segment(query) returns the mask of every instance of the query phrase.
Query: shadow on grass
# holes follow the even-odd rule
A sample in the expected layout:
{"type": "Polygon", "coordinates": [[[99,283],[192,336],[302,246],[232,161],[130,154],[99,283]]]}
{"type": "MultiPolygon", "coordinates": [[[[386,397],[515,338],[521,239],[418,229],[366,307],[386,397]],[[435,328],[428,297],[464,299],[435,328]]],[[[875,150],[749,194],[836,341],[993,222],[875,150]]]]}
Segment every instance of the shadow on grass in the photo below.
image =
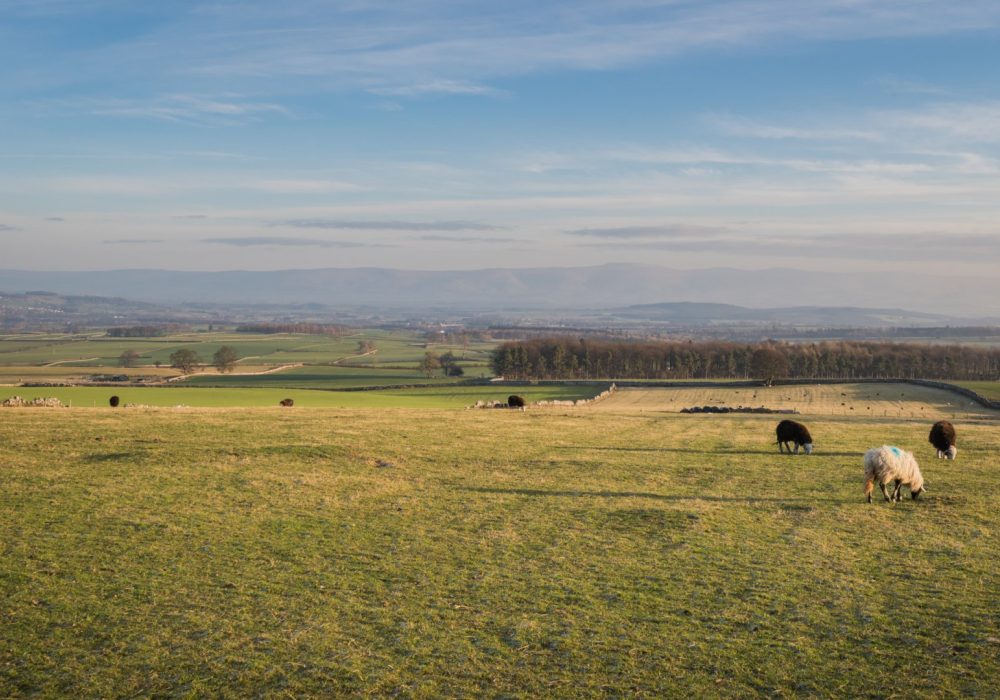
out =
{"type": "MultiPolygon", "coordinates": [[[[598,446],[577,446],[571,445],[555,448],[559,450],[632,452],[647,453],[671,453],[713,455],[755,455],[782,454],[773,449],[733,449],[703,450],[690,448],[626,447],[598,446]]],[[[826,457],[863,457],[864,451],[852,452],[827,452],[816,450],[813,456],[826,457]]],[[[784,453],[785,456],[808,456],[803,454],[797,455],[784,453]]]]}
{"type": "Polygon", "coordinates": [[[137,459],[142,456],[142,453],[136,452],[110,452],[112,453],[95,454],[87,456],[84,461],[91,463],[110,462],[133,460],[137,459]]]}
{"type": "Polygon", "coordinates": [[[765,454],[766,452],[762,450],[703,450],[690,448],[624,447],[598,446],[572,446],[562,446],[555,449],[567,451],[602,451],[625,452],[654,453],[671,453],[694,454],[708,455],[723,454],[765,454]]]}
{"type": "Polygon", "coordinates": [[[752,504],[765,503],[788,504],[786,508],[792,510],[800,510],[805,507],[797,504],[806,503],[814,505],[837,505],[857,502],[858,500],[815,498],[790,498],[745,496],[681,495],[668,495],[645,492],[589,491],[553,490],[518,488],[476,487],[456,487],[456,490],[490,494],[520,495],[538,497],[586,497],[609,498],[644,498],[670,502],[703,501],[752,504]]]}

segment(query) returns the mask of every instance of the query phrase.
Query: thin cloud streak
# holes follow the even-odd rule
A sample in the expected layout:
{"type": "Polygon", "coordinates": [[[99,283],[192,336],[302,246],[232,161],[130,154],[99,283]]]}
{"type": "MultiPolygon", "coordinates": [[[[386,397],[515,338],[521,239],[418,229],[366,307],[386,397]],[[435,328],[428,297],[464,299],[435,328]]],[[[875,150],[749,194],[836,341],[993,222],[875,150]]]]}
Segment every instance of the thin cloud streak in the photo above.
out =
{"type": "Polygon", "coordinates": [[[726,233],[727,229],[719,227],[684,224],[671,224],[655,226],[630,226],[603,228],[590,228],[566,230],[564,233],[574,236],[623,239],[638,238],[713,238],[726,233]]]}
{"type": "Polygon", "coordinates": [[[160,244],[165,242],[164,239],[155,239],[151,238],[147,239],[135,238],[124,238],[122,239],[113,239],[101,241],[105,244],[112,245],[145,245],[160,244]]]}
{"type": "Polygon", "coordinates": [[[269,115],[277,115],[288,118],[292,116],[289,110],[279,104],[247,101],[238,96],[225,95],[218,97],[179,94],[156,97],[142,98],[90,98],[78,100],[57,100],[35,104],[58,111],[81,112],[93,115],[123,118],[139,118],[206,126],[228,126],[243,125],[269,115]]]}
{"type": "Polygon", "coordinates": [[[441,79],[428,82],[392,87],[370,88],[368,92],[382,96],[395,97],[415,97],[427,95],[474,95],[501,96],[507,94],[503,91],[487,86],[462,81],[448,80],[441,79]]]}
{"type": "Polygon", "coordinates": [[[419,240],[431,242],[446,242],[476,244],[480,243],[493,244],[526,243],[523,239],[497,237],[470,237],[439,235],[427,235],[419,237],[419,240]]]}
{"type": "Polygon", "coordinates": [[[485,224],[469,221],[439,221],[423,222],[388,220],[382,221],[326,219],[293,219],[284,221],[272,222],[268,225],[308,229],[403,231],[488,231],[507,230],[506,227],[485,224]]]}
{"type": "Polygon", "coordinates": [[[287,247],[353,248],[384,247],[392,247],[384,244],[373,244],[349,241],[336,241],[324,239],[280,237],[217,237],[200,239],[202,243],[240,247],[274,246],[287,247]]]}

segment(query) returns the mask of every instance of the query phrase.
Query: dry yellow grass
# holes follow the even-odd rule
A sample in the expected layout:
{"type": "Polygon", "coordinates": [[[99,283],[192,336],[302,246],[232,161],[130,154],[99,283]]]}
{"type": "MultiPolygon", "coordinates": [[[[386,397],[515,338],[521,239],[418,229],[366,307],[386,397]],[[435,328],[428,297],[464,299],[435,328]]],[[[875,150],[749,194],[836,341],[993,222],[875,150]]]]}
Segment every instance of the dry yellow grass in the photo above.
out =
{"type": "Polygon", "coordinates": [[[989,410],[955,393],[932,388],[905,384],[845,384],[841,385],[806,385],[766,387],[622,388],[606,400],[593,404],[593,410],[619,412],[677,412],[686,407],[703,406],[744,406],[797,411],[804,414],[820,416],[869,416],[881,418],[984,419],[996,417],[998,412],[989,410]]]}

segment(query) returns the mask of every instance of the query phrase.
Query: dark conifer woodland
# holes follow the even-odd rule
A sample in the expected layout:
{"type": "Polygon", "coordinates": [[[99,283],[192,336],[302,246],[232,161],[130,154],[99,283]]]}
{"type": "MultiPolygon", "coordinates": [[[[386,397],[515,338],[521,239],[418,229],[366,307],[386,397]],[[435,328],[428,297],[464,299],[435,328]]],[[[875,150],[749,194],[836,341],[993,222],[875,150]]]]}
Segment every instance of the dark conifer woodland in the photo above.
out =
{"type": "Polygon", "coordinates": [[[504,343],[494,351],[491,362],[494,372],[509,379],[709,379],[800,378],[862,379],[912,378],[967,380],[985,380],[1000,378],[1000,349],[950,345],[841,341],[802,344],[784,343],[737,344],[728,342],[648,341],[616,341],[561,337],[551,337],[504,343]]]}

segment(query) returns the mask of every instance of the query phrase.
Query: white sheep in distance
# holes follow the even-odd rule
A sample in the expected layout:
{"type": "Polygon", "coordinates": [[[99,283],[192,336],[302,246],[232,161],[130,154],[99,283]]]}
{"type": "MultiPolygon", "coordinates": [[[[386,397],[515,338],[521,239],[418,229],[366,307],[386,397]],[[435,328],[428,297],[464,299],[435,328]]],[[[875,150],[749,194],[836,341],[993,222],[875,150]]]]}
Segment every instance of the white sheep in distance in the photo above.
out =
{"type": "Polygon", "coordinates": [[[912,453],[904,451],[897,447],[885,445],[868,450],[864,455],[865,485],[864,490],[868,503],[872,502],[873,483],[878,482],[881,491],[887,502],[896,502],[900,500],[900,489],[904,484],[909,487],[912,499],[917,499],[920,494],[926,490],[923,478],[917,462],[912,453]],[[894,490],[890,496],[885,487],[890,481],[894,481],[894,490]]]}

